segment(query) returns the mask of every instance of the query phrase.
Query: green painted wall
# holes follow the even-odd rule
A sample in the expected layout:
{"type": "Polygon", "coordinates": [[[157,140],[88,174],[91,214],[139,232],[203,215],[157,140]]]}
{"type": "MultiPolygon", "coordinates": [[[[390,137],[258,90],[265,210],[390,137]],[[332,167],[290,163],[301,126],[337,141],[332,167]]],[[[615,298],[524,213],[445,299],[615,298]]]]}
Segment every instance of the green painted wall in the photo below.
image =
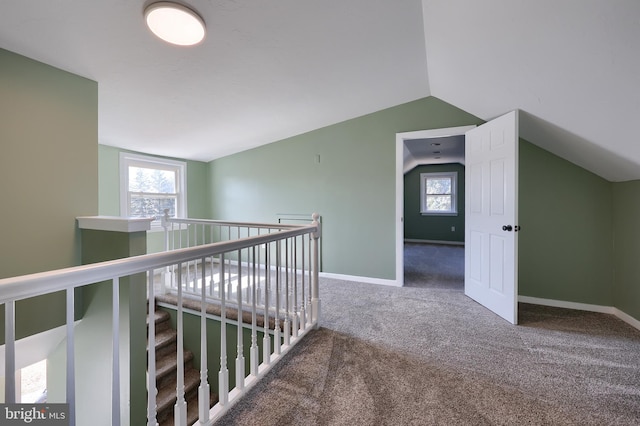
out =
{"type": "MultiPolygon", "coordinates": [[[[77,265],[80,263],[80,237],[76,224],[75,216],[98,214],[97,140],[98,136],[98,88],[97,83],[2,49],[0,49],[0,142],[2,150],[0,157],[0,196],[3,206],[1,217],[6,226],[3,231],[4,244],[0,245],[0,278],[4,278],[77,265]]],[[[63,324],[65,320],[65,298],[62,292],[17,303],[16,311],[17,323],[16,337],[20,338],[63,324]]],[[[4,324],[4,307],[0,313],[0,323],[4,324]]],[[[1,334],[4,340],[4,325],[1,334]]]]}
{"type": "Polygon", "coordinates": [[[98,214],[97,142],[98,132],[98,90],[97,83],[10,52],[0,48],[0,138],[2,149],[0,161],[0,193],[3,201],[2,220],[10,225],[3,230],[3,239],[12,243],[0,245],[0,277],[7,277],[77,265],[80,261],[79,234],[76,228],[75,216],[98,214]]]}
{"type": "Polygon", "coordinates": [[[596,175],[531,144],[521,139],[520,148],[519,179],[519,223],[523,230],[519,234],[519,295],[608,306],[613,305],[612,281],[613,259],[612,234],[613,205],[612,200],[612,184],[596,175]]]}
{"type": "Polygon", "coordinates": [[[425,165],[416,167],[404,175],[404,239],[412,239],[457,242],[464,242],[465,200],[465,167],[460,164],[443,164],[439,165],[425,165]],[[457,172],[458,189],[456,193],[458,216],[425,216],[420,213],[420,195],[421,188],[420,173],[437,173],[439,172],[457,172]],[[450,230],[455,226],[455,231],[450,230]]]}
{"type": "Polygon", "coordinates": [[[215,219],[274,222],[278,213],[311,215],[314,211],[321,214],[323,226],[323,270],[328,272],[395,280],[395,134],[402,132],[482,123],[479,119],[434,97],[428,97],[330,126],[210,162],[211,211],[215,219]]]}
{"type": "Polygon", "coordinates": [[[98,188],[99,204],[99,214],[107,216],[120,216],[120,184],[119,157],[120,149],[104,145],[98,145],[98,172],[99,184],[98,188]]]}
{"type": "MultiPolygon", "coordinates": [[[[407,131],[482,123],[478,119],[438,99],[430,97],[391,108],[211,162],[199,176],[209,180],[203,186],[211,195],[205,212],[212,218],[255,221],[274,221],[278,213],[309,214],[316,210],[322,214],[324,227],[323,250],[323,269],[328,272],[390,279],[394,277],[394,211],[395,133],[407,131]]],[[[631,259],[639,250],[621,236],[621,226],[613,227],[614,219],[633,211],[634,205],[622,195],[629,191],[624,185],[618,186],[525,141],[520,142],[520,221],[523,231],[519,236],[519,293],[528,296],[602,305],[619,305],[636,316],[640,305],[632,297],[636,280],[631,259]],[[612,242],[615,231],[617,244],[626,244],[625,254],[614,253],[612,242]],[[617,273],[613,282],[614,266],[617,273]]],[[[100,147],[100,161],[103,166],[104,152],[112,149],[117,171],[117,149],[100,147]]],[[[411,207],[405,204],[405,221],[410,222],[411,207]]],[[[101,187],[101,214],[103,194],[108,190],[101,187]]],[[[117,187],[112,196],[118,201],[117,187]]]]}
{"type": "MultiPolygon", "coordinates": [[[[98,149],[99,191],[99,215],[120,216],[120,187],[119,156],[120,152],[133,152],[100,144],[98,149]]],[[[170,158],[174,160],[187,161],[187,206],[188,216],[192,218],[210,218],[209,187],[207,163],[176,158],[170,158]]],[[[147,246],[150,254],[164,249],[164,237],[162,232],[154,231],[148,233],[147,246]]],[[[149,155],[145,153],[138,154],[149,155]]]]}
{"type": "Polygon", "coordinates": [[[613,184],[613,206],[614,212],[613,223],[615,256],[614,261],[614,284],[613,291],[614,305],[626,313],[640,320],[640,196],[640,180],[613,184]]]}

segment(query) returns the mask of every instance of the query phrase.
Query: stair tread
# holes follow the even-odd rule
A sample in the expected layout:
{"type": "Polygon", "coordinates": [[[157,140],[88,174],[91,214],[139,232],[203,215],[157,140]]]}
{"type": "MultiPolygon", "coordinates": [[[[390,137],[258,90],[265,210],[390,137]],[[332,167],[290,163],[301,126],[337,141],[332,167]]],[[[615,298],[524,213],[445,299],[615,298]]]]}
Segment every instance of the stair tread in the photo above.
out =
{"type": "MultiPolygon", "coordinates": [[[[200,312],[202,306],[200,300],[184,298],[182,302],[183,307],[191,309],[200,312]]],[[[156,295],[156,300],[165,303],[177,306],[177,296],[170,293],[166,294],[156,295]]],[[[232,302],[226,304],[226,318],[237,321],[238,315],[237,305],[232,302]]],[[[219,316],[221,313],[221,305],[212,300],[206,303],[206,310],[208,314],[219,316]]],[[[244,305],[240,315],[244,324],[252,324],[252,314],[249,305],[244,305]]],[[[260,312],[256,312],[256,323],[259,328],[264,327],[264,315],[260,312]]],[[[275,319],[271,314],[268,319],[270,329],[273,330],[277,321],[275,319]]],[[[284,324],[284,320],[280,319],[278,321],[281,330],[283,330],[284,324]]]]}
{"type": "MultiPolygon", "coordinates": [[[[156,360],[156,380],[161,378],[168,374],[172,371],[176,370],[177,366],[177,355],[174,351],[174,353],[169,353],[157,359],[156,360]]],[[[184,351],[184,363],[186,364],[192,361],[194,357],[192,351],[184,351]]]]}
{"type": "MultiPolygon", "coordinates": [[[[175,377],[174,377],[164,386],[158,390],[156,401],[157,411],[160,412],[175,404],[176,400],[176,387],[177,381],[175,377]]],[[[190,368],[184,371],[184,378],[185,394],[194,389],[197,388],[200,382],[200,372],[192,368],[190,368]]]]}
{"type": "MultiPolygon", "coordinates": [[[[154,310],[154,321],[156,328],[155,342],[156,362],[156,383],[160,383],[161,386],[157,388],[156,402],[157,416],[162,426],[174,424],[174,409],[176,401],[177,369],[177,331],[171,327],[169,312],[161,310],[154,310]]],[[[200,371],[191,366],[195,355],[190,351],[184,350],[184,393],[187,404],[187,423],[192,426],[199,419],[198,404],[198,387],[200,383],[200,371]]],[[[213,392],[210,396],[210,408],[218,401],[217,395],[213,392]]],[[[149,315],[147,315],[147,327],[149,324],[149,315]]],[[[147,351],[149,346],[147,341],[147,351]]]]}
{"type": "MultiPolygon", "coordinates": [[[[166,321],[170,319],[170,315],[167,311],[161,310],[155,310],[154,313],[154,322],[157,324],[161,322],[166,321]]],[[[147,327],[149,324],[149,316],[147,313],[146,321],[147,327]]]]}
{"type": "MultiPolygon", "coordinates": [[[[156,334],[155,339],[155,349],[157,350],[177,340],[177,333],[173,328],[168,328],[161,331],[156,334]]],[[[149,346],[147,342],[147,350],[149,346]]]]}

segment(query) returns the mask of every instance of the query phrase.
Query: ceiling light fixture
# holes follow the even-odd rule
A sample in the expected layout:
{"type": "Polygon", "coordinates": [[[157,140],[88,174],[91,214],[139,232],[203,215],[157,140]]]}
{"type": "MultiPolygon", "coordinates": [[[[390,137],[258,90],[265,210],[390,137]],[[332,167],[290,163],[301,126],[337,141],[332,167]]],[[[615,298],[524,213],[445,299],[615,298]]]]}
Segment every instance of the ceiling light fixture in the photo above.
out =
{"type": "Polygon", "coordinates": [[[148,5],[144,12],[145,21],[148,27],[156,36],[169,43],[182,46],[191,46],[199,43],[205,38],[205,24],[202,18],[194,11],[187,7],[180,4],[169,2],[159,2],[148,5]]]}

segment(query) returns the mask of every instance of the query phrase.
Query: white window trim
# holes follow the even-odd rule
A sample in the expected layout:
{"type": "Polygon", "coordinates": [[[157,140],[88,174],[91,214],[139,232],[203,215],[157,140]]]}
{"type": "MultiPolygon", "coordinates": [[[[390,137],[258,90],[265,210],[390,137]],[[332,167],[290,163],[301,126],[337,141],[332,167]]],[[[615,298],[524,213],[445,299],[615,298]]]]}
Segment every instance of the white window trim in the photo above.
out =
{"type": "Polygon", "coordinates": [[[458,172],[445,172],[423,173],[420,174],[420,214],[427,216],[458,216],[457,206],[458,184],[457,186],[458,178],[458,172]],[[444,177],[452,179],[451,204],[451,210],[445,211],[431,211],[427,210],[426,201],[426,181],[430,178],[440,178],[444,177]]]}
{"type": "MultiPolygon", "coordinates": [[[[176,186],[178,193],[176,217],[187,218],[186,170],[187,162],[175,160],[124,152],[120,152],[119,158],[120,174],[120,213],[122,217],[128,217],[128,182],[129,178],[128,174],[129,166],[134,166],[151,167],[161,169],[177,171],[177,177],[176,186]]],[[[152,230],[162,229],[158,222],[152,223],[152,230]]]]}

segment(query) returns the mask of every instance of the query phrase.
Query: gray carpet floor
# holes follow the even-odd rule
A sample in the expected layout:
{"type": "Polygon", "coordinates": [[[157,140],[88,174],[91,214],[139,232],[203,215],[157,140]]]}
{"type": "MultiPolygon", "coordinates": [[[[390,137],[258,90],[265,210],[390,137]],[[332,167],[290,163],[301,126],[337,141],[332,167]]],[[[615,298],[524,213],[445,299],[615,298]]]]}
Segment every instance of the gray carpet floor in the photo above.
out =
{"type": "Polygon", "coordinates": [[[399,288],[325,279],[321,279],[322,320],[320,328],[307,336],[244,398],[217,423],[225,425],[640,425],[640,332],[610,315],[520,304],[519,326],[513,326],[465,296],[462,289],[463,250],[459,247],[407,245],[405,249],[406,287],[399,288]]]}

